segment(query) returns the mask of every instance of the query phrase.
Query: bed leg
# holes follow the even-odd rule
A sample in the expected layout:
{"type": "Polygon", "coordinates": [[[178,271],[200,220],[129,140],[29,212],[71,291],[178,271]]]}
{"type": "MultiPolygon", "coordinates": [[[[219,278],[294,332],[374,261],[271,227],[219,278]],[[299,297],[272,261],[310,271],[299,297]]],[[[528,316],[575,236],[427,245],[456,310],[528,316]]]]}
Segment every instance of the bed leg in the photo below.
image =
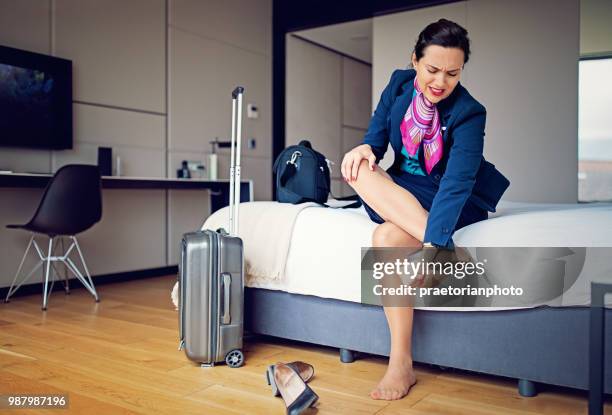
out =
{"type": "Polygon", "coordinates": [[[521,396],[526,397],[533,397],[537,395],[536,383],[532,381],[524,379],[519,379],[518,382],[518,391],[521,396]]]}
{"type": "Polygon", "coordinates": [[[341,348],[340,351],[340,361],[343,363],[350,363],[354,362],[356,353],[353,351],[347,349],[341,348]]]}

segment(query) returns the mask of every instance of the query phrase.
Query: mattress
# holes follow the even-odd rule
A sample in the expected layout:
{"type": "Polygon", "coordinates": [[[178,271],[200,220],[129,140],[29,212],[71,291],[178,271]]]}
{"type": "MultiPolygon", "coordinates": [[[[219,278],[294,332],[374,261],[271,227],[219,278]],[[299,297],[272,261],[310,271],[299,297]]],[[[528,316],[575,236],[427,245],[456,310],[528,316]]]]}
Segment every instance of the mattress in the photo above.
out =
{"type": "MultiPolygon", "coordinates": [[[[371,246],[371,235],[377,225],[369,219],[363,207],[355,209],[331,209],[320,207],[312,207],[302,210],[296,219],[290,245],[284,278],[274,281],[247,281],[247,286],[298,294],[356,302],[361,302],[361,248],[371,246]]],[[[612,247],[612,203],[566,204],[538,204],[501,201],[496,212],[490,215],[488,220],[470,225],[457,231],[452,238],[459,247],[612,247]]],[[[595,249],[591,253],[576,281],[563,297],[562,305],[589,305],[589,284],[595,268],[599,281],[609,282],[612,277],[612,263],[609,259],[609,250],[595,249]]],[[[494,311],[510,307],[456,307],[450,308],[436,307],[432,310],[475,311],[494,311]]]]}

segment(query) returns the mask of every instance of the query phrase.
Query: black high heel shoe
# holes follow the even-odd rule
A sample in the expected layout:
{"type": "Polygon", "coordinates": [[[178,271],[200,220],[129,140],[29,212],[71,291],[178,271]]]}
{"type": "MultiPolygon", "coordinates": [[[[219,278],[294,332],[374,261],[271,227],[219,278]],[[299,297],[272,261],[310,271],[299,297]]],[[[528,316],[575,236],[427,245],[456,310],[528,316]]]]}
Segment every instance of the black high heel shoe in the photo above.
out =
{"type": "MultiPolygon", "coordinates": [[[[300,361],[296,361],[285,364],[297,372],[305,383],[307,383],[311,380],[314,375],[314,367],[307,363],[300,361]]],[[[274,396],[279,396],[280,394],[274,378],[275,365],[270,365],[267,369],[266,374],[266,378],[267,382],[272,388],[272,392],[274,396]]]]}
{"type": "Polygon", "coordinates": [[[285,364],[280,363],[275,366],[274,373],[275,382],[287,408],[287,415],[299,415],[304,411],[314,405],[317,401],[319,397],[303,380],[297,371],[285,364]]]}

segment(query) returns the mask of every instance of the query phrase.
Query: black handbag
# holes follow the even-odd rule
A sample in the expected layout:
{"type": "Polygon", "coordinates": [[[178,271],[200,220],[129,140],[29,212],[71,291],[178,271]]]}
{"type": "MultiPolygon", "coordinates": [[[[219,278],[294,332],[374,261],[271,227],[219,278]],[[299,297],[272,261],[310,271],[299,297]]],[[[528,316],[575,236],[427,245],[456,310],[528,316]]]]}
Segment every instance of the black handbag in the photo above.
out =
{"type": "MultiPolygon", "coordinates": [[[[275,175],[276,197],[277,202],[297,204],[307,202],[314,202],[329,207],[326,203],[330,194],[331,184],[330,172],[327,160],[324,155],[313,149],[311,143],[307,140],[302,140],[296,145],[289,146],[280,153],[273,166],[273,174],[275,175]]],[[[356,200],[354,202],[341,208],[356,208],[362,204],[356,195],[334,199],[339,200],[356,200]]]]}

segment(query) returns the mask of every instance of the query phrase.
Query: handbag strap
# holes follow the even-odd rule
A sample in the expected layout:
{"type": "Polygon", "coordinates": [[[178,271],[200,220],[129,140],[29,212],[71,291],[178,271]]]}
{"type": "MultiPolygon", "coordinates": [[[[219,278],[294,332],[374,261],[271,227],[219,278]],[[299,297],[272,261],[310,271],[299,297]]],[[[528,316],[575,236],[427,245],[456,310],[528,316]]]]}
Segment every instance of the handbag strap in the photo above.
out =
{"type": "Polygon", "coordinates": [[[354,195],[342,197],[337,197],[330,191],[331,196],[336,200],[339,201],[345,201],[354,200],[355,202],[341,207],[339,207],[343,209],[350,208],[357,208],[361,206],[362,204],[361,200],[360,200],[358,195],[354,195]]]}
{"type": "Polygon", "coordinates": [[[294,176],[296,174],[297,170],[295,164],[291,163],[286,163],[282,169],[281,175],[280,178],[280,185],[284,187],[290,178],[294,176]]]}
{"type": "MultiPolygon", "coordinates": [[[[302,203],[307,202],[313,202],[326,207],[338,209],[358,208],[362,205],[361,201],[357,195],[353,195],[344,197],[336,197],[330,192],[330,193],[335,200],[341,201],[345,201],[354,200],[355,202],[339,207],[333,207],[325,203],[322,203],[310,198],[300,196],[288,189],[285,189],[285,191],[301,197],[302,203]]],[[[282,170],[280,178],[280,185],[284,187],[288,180],[295,175],[297,171],[294,163],[290,163],[286,163],[282,170]]]]}
{"type": "Polygon", "coordinates": [[[328,204],[319,202],[313,199],[307,198],[302,198],[302,202],[301,203],[309,202],[313,202],[318,204],[324,207],[335,209],[340,209],[357,208],[361,206],[361,202],[358,198],[357,196],[351,196],[347,197],[341,198],[335,200],[351,200],[356,199],[356,201],[347,205],[338,207],[334,207],[329,205],[328,204]]]}

